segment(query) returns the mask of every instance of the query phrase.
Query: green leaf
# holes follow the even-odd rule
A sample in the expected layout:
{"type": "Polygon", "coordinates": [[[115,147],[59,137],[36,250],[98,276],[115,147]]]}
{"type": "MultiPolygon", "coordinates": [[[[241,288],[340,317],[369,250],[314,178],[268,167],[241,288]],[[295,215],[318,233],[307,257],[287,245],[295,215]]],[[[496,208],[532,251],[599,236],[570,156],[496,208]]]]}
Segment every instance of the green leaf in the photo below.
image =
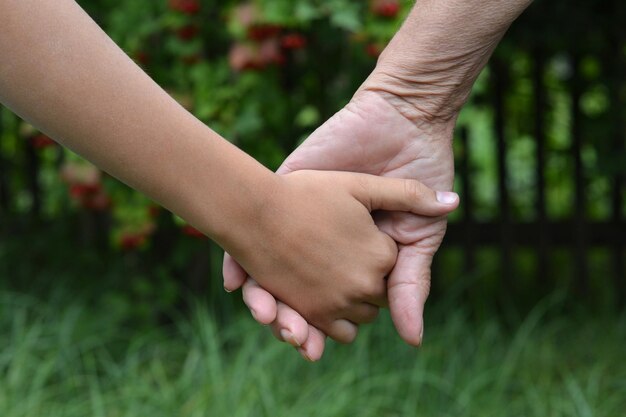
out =
{"type": "Polygon", "coordinates": [[[300,111],[296,117],[295,122],[296,126],[305,128],[315,126],[319,124],[320,118],[319,111],[315,107],[311,106],[306,106],[300,111]]]}
{"type": "Polygon", "coordinates": [[[331,16],[331,23],[336,26],[340,28],[346,29],[355,32],[360,30],[362,26],[362,22],[360,18],[358,8],[354,7],[346,7],[340,10],[336,10],[331,16]]]}

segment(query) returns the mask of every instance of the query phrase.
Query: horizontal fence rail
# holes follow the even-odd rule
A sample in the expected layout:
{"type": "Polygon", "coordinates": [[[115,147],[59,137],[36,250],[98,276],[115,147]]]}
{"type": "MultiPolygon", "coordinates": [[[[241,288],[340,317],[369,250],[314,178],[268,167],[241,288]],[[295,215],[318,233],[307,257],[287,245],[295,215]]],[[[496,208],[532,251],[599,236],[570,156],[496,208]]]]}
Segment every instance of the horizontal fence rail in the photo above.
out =
{"type": "MultiPolygon", "coordinates": [[[[455,155],[462,203],[462,218],[449,224],[443,247],[462,247],[466,271],[472,271],[476,265],[476,253],[479,248],[493,248],[499,252],[500,268],[503,277],[510,277],[512,265],[511,256],[517,247],[533,248],[536,258],[535,276],[538,281],[548,277],[552,249],[567,248],[571,254],[575,285],[584,294],[590,287],[588,256],[590,249],[604,248],[612,253],[611,271],[615,290],[622,304],[626,297],[625,259],[626,255],[626,222],[624,216],[624,175],[626,171],[626,159],[622,160],[616,172],[610,175],[610,214],[603,220],[589,218],[587,207],[588,199],[587,174],[583,161],[583,149],[590,139],[584,135],[585,120],[580,105],[585,86],[579,71],[581,58],[573,54],[567,62],[571,72],[567,86],[570,101],[569,112],[569,130],[570,146],[567,152],[571,165],[573,192],[570,215],[566,218],[552,218],[548,216],[547,197],[550,188],[546,178],[546,162],[551,151],[548,146],[546,131],[546,115],[549,111],[547,88],[544,83],[547,57],[541,49],[532,50],[532,70],[530,75],[532,88],[533,139],[535,143],[534,160],[529,160],[528,164],[534,164],[534,214],[531,220],[514,220],[509,184],[509,168],[507,158],[511,138],[507,136],[507,89],[509,74],[506,62],[494,58],[490,67],[491,101],[497,177],[496,197],[497,214],[487,221],[476,219],[471,163],[471,131],[465,126],[458,129],[457,139],[460,151],[455,155]]],[[[605,68],[608,74],[611,137],[607,139],[616,155],[622,155],[625,147],[624,101],[619,92],[625,84],[622,59],[614,58],[623,54],[616,52],[605,68]]]]}
{"type": "MultiPolygon", "coordinates": [[[[509,183],[510,167],[508,157],[510,147],[517,138],[509,134],[508,127],[512,119],[506,110],[511,76],[508,61],[495,58],[490,66],[490,84],[488,106],[492,112],[492,126],[496,176],[495,211],[489,220],[483,220],[476,215],[477,200],[474,188],[471,146],[473,132],[465,125],[458,130],[456,159],[462,205],[460,219],[450,223],[443,248],[462,247],[465,268],[469,271],[476,269],[478,249],[487,247],[499,252],[499,266],[505,281],[514,274],[513,258],[519,247],[531,248],[536,255],[535,282],[542,282],[550,277],[550,264],[554,248],[565,248],[570,252],[576,286],[584,294],[590,287],[589,253],[592,248],[605,248],[610,255],[614,288],[622,303],[626,300],[625,252],[626,248],[626,228],[624,195],[626,160],[621,161],[616,170],[608,174],[609,186],[610,214],[604,219],[591,218],[588,213],[588,174],[584,162],[584,149],[590,142],[586,117],[581,111],[581,100],[586,90],[586,81],[580,73],[581,57],[573,53],[566,61],[570,72],[566,87],[569,98],[569,125],[568,129],[569,147],[566,151],[570,164],[573,188],[570,216],[550,219],[548,207],[550,187],[546,172],[547,160],[555,151],[551,149],[548,137],[551,92],[544,81],[551,56],[539,47],[529,51],[531,66],[529,77],[532,92],[530,129],[535,143],[534,153],[528,163],[533,165],[533,218],[520,221],[514,214],[514,200],[509,183]]],[[[43,196],[46,192],[40,177],[42,160],[30,142],[23,141],[22,162],[12,160],[0,151],[0,217],[23,214],[36,220],[41,217],[43,196]],[[26,213],[11,213],[17,192],[30,195],[30,210],[26,213]],[[18,172],[21,177],[20,189],[13,189],[9,179],[18,172]]],[[[613,155],[623,155],[626,148],[623,92],[626,84],[621,42],[615,41],[614,53],[603,61],[609,100],[608,142],[613,155]]],[[[0,107],[0,138],[3,132],[2,110],[0,107]]],[[[15,128],[10,134],[20,135],[15,128]]]]}

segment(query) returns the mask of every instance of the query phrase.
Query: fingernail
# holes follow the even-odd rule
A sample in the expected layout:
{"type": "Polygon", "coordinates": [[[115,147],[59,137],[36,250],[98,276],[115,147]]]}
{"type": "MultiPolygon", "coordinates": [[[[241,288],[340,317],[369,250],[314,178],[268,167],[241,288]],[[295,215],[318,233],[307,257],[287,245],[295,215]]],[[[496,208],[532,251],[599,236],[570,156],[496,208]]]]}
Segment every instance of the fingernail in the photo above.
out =
{"type": "Polygon", "coordinates": [[[436,193],[436,197],[439,202],[445,204],[452,204],[456,202],[458,198],[459,198],[457,194],[453,192],[437,191],[436,193]]]}
{"type": "Polygon", "coordinates": [[[224,286],[224,291],[228,293],[232,293],[233,291],[228,289],[225,287],[224,286]]]}
{"type": "Polygon", "coordinates": [[[249,308],[252,315],[255,320],[258,321],[257,314],[255,310],[251,308],[249,308]]]}
{"type": "Polygon", "coordinates": [[[297,348],[297,350],[304,359],[309,362],[313,363],[314,361],[308,355],[305,350],[301,348],[297,348]]]}
{"type": "Polygon", "coordinates": [[[297,341],[293,333],[290,331],[286,329],[281,329],[280,332],[281,338],[286,342],[295,347],[300,347],[300,345],[297,341]]]}

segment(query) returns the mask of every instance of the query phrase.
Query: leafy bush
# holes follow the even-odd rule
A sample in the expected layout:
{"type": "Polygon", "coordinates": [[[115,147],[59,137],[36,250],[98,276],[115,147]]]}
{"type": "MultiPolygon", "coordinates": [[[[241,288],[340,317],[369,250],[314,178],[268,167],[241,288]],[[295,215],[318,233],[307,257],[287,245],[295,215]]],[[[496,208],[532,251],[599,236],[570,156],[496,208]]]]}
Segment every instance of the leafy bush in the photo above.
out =
{"type": "MultiPolygon", "coordinates": [[[[318,125],[343,105],[373,67],[377,55],[396,30],[410,3],[393,0],[377,0],[369,2],[300,0],[296,1],[274,0],[247,1],[179,0],[162,1],[140,0],[87,0],[80,2],[112,38],[168,92],[201,120],[273,170],[318,125]]],[[[147,199],[102,173],[69,151],[59,149],[52,140],[27,125],[16,126],[17,120],[6,120],[2,147],[5,159],[18,153],[24,139],[35,154],[35,161],[39,165],[34,175],[41,179],[34,198],[41,201],[44,218],[55,218],[67,211],[80,210],[111,217],[110,240],[122,250],[137,250],[147,246],[156,230],[158,209],[147,199]]],[[[14,202],[18,212],[29,211],[36,202],[23,191],[14,202]]],[[[201,238],[197,230],[178,222],[184,234],[201,238]]],[[[20,189],[29,178],[12,178],[14,188],[20,189]]]]}

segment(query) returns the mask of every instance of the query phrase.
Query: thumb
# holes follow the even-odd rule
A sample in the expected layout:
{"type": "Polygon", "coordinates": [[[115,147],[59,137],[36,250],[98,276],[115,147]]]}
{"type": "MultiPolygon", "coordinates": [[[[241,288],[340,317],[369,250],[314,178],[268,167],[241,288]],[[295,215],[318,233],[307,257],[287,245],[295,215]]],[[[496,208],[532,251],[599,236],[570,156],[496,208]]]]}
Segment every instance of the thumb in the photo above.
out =
{"type": "Polygon", "coordinates": [[[414,245],[400,247],[396,264],[389,276],[388,285],[388,295],[391,317],[400,336],[410,345],[418,346],[422,343],[423,333],[423,318],[424,306],[430,291],[432,254],[422,252],[414,245]]]}
{"type": "Polygon", "coordinates": [[[288,174],[297,170],[297,169],[292,168],[291,163],[290,165],[290,160],[289,158],[283,162],[276,172],[276,174],[281,175],[283,175],[288,174]]]}
{"type": "Polygon", "coordinates": [[[455,192],[437,191],[433,190],[417,180],[389,178],[362,174],[353,174],[361,186],[356,189],[355,195],[370,211],[379,210],[411,212],[415,214],[435,217],[445,215],[456,209],[459,204],[459,197],[455,192]]]}

